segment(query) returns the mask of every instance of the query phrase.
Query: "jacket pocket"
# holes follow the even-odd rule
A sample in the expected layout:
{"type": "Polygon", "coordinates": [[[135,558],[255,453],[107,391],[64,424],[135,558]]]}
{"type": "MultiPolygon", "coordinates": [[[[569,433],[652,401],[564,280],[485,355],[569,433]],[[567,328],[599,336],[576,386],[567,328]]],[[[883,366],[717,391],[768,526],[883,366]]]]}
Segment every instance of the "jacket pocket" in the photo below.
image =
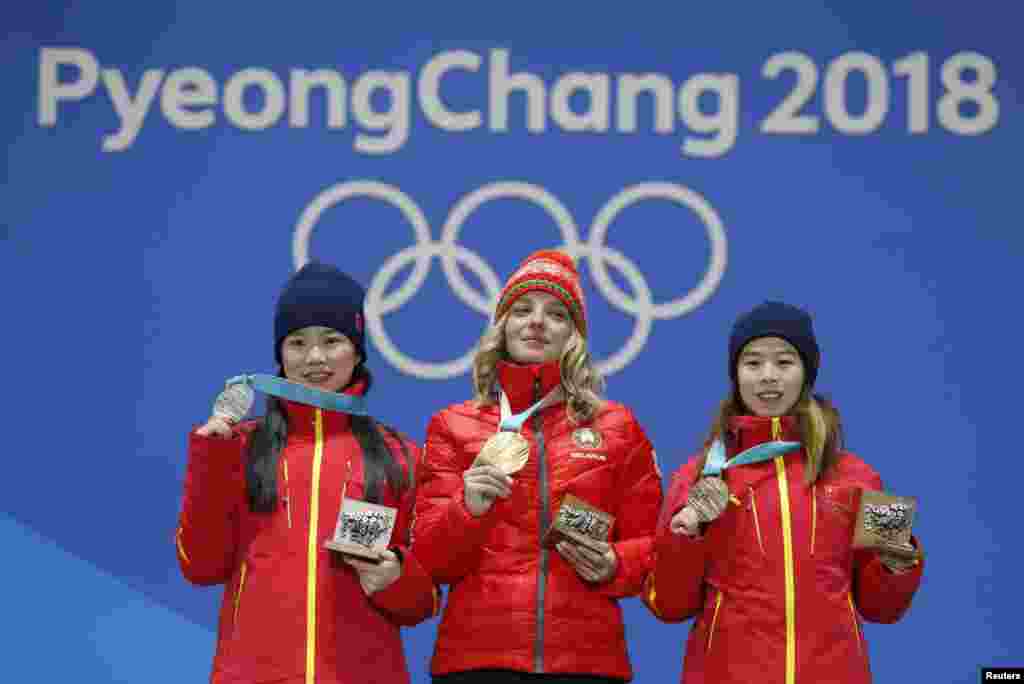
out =
{"type": "Polygon", "coordinates": [[[760,554],[762,557],[766,556],[764,544],[764,538],[758,510],[755,492],[752,487],[748,487],[748,502],[746,508],[748,509],[752,522],[753,531],[760,554]]]}
{"type": "Polygon", "coordinates": [[[708,575],[715,578],[734,577],[752,577],[767,563],[762,514],[759,504],[755,500],[755,491],[748,487],[735,491],[721,516],[706,527],[706,543],[709,549],[708,575]]]}
{"type": "Polygon", "coordinates": [[[232,610],[232,633],[237,635],[238,631],[238,622],[244,588],[246,579],[248,561],[243,561],[240,569],[238,585],[235,592],[232,610]]]}
{"type": "Polygon", "coordinates": [[[855,520],[855,513],[846,488],[830,484],[816,483],[812,489],[811,512],[812,521],[810,538],[808,542],[811,556],[821,563],[831,563],[841,567],[846,565],[851,552],[855,520]]]}
{"type": "Polygon", "coordinates": [[[847,593],[847,596],[853,632],[855,637],[858,653],[863,655],[863,651],[862,638],[859,620],[853,601],[852,594],[847,593]]]}
{"type": "Polygon", "coordinates": [[[258,550],[251,549],[239,571],[238,583],[229,608],[231,625],[221,664],[241,682],[266,682],[284,680],[302,673],[305,669],[307,628],[307,591],[295,591],[295,586],[306,587],[306,578],[301,560],[287,550],[273,551],[264,547],[258,550]]]}
{"type": "Polygon", "coordinates": [[[710,653],[722,606],[722,593],[719,589],[716,593],[714,605],[708,629],[705,652],[710,653]]]}

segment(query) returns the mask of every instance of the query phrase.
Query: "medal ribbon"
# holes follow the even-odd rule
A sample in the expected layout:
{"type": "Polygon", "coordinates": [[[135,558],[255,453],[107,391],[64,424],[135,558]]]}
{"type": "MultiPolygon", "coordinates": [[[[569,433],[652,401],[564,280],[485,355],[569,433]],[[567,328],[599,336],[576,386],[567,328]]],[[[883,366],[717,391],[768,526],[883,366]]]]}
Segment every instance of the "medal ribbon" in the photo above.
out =
{"type": "Polygon", "coordinates": [[[504,392],[500,391],[500,412],[501,418],[499,426],[499,432],[506,431],[519,432],[525,422],[537,411],[555,403],[561,396],[561,387],[555,387],[544,397],[523,412],[513,415],[508,398],[504,392]]]}
{"type": "Polygon", "coordinates": [[[234,377],[227,381],[226,386],[239,384],[246,385],[260,392],[294,402],[358,416],[368,416],[365,397],[324,391],[296,383],[276,376],[264,374],[247,374],[234,377]]]}
{"type": "Polygon", "coordinates": [[[711,445],[702,475],[720,476],[723,470],[736,466],[762,462],[798,449],[803,445],[799,442],[785,441],[775,441],[763,443],[746,450],[726,462],[726,451],[724,445],[720,439],[716,439],[711,445]]]}

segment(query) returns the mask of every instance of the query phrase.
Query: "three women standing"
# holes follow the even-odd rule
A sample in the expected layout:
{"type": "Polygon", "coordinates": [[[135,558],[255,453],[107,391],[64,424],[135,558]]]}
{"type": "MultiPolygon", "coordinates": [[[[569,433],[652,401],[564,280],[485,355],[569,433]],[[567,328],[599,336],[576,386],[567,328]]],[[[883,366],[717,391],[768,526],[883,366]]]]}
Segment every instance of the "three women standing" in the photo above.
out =
{"type": "MultiPolygon", "coordinates": [[[[736,321],[729,343],[730,394],[720,406],[704,449],[676,473],[659,522],[662,489],[652,446],[629,408],[601,397],[602,382],[589,354],[587,315],[573,261],[558,251],[540,251],[527,258],[507,282],[473,363],[474,399],[448,407],[431,418],[418,474],[414,469],[419,450],[407,440],[369,418],[271,398],[263,420],[236,424],[218,413],[190,435],[188,468],[177,545],[182,572],[196,584],[225,584],[212,682],[402,682],[408,679],[397,626],[414,624],[434,613],[437,598],[431,581],[451,586],[430,669],[437,684],[611,682],[632,678],[619,599],[640,593],[657,617],[672,622],[697,616],[685,653],[684,683],[871,681],[861,621],[894,622],[906,611],[921,580],[923,562],[851,547],[859,490],[883,488],[878,473],[844,448],[837,409],[813,391],[821,357],[808,314],[776,301],[763,304],[736,321]],[[344,559],[323,548],[346,495],[398,508],[395,543],[377,564],[344,559]],[[570,495],[614,517],[606,543],[548,542],[551,524],[570,495]],[[479,458],[487,440],[506,431],[520,435],[522,461],[511,467],[479,458]]],[[[294,276],[280,298],[275,319],[275,352],[283,377],[318,390],[360,396],[371,388],[364,347],[361,286],[332,267],[312,263],[294,276]]]]}

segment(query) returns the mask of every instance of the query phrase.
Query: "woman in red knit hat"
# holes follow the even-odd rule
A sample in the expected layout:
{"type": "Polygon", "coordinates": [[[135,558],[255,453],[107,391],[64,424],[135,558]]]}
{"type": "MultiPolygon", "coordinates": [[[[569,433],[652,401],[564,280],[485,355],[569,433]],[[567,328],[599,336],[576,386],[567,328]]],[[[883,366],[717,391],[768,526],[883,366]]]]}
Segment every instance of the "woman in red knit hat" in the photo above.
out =
{"type": "Polygon", "coordinates": [[[586,309],[573,260],[559,251],[544,250],[531,255],[508,280],[473,362],[474,398],[440,411],[429,422],[417,497],[414,536],[417,556],[437,583],[450,584],[450,594],[440,627],[431,667],[435,684],[489,683],[535,681],[547,684],[620,681],[632,678],[618,599],[638,594],[651,564],[652,536],[661,500],[660,478],[650,443],[630,409],[600,397],[602,382],[588,351],[586,309]],[[572,505],[570,495],[613,517],[604,542],[550,541],[547,534],[554,518],[601,527],[601,515],[572,505]]]}

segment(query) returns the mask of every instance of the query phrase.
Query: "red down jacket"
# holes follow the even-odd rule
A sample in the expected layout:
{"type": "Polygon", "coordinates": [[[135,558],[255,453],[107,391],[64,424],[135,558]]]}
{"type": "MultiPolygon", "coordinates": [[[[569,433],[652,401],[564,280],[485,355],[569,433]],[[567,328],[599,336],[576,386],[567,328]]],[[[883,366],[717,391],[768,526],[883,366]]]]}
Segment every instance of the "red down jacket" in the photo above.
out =
{"type": "MultiPolygon", "coordinates": [[[[217,684],[233,682],[392,684],[409,681],[398,625],[412,625],[432,615],[436,599],[430,579],[406,547],[414,493],[411,486],[400,501],[386,485],[383,503],[400,509],[391,544],[403,553],[402,576],[393,584],[367,598],[352,567],[336,561],[322,545],[333,533],[350,462],[352,472],[346,496],[361,499],[363,486],[362,453],[345,414],[284,401],[289,427],[288,439],[278,467],[279,508],[272,513],[251,513],[246,498],[245,465],[249,436],[256,423],[241,424],[230,439],[190,435],[183,505],[177,536],[177,555],[184,576],[196,585],[225,584],[211,681],[217,684]]],[[[419,450],[408,442],[409,463],[402,464],[407,476],[419,450]]],[[[396,440],[385,432],[389,447],[401,462],[402,451],[396,440]]]]}
{"type": "MultiPolygon", "coordinates": [[[[444,409],[430,420],[417,498],[414,534],[416,555],[437,582],[451,585],[432,661],[433,674],[492,668],[538,673],[581,673],[626,679],[632,678],[618,598],[639,594],[651,564],[653,533],[662,496],[652,448],[631,411],[611,401],[586,425],[571,424],[564,402],[537,412],[521,430],[531,446],[528,463],[513,478],[512,494],[476,519],[465,508],[462,474],[472,463],[485,441],[498,430],[499,408],[467,402],[444,409]],[[541,541],[564,495],[571,493],[616,517],[611,537],[618,560],[617,573],[610,582],[594,585],[584,581],[558,552],[543,547],[541,541]]],[[[559,383],[557,363],[529,366],[499,365],[499,378],[515,413],[521,412],[559,383]]]]}
{"type": "MultiPolygon", "coordinates": [[[[670,518],[685,505],[690,487],[698,477],[696,457],[675,473],[658,528],[655,568],[644,594],[644,601],[660,619],[672,622],[696,616],[687,644],[682,680],[687,684],[735,684],[758,681],[792,684],[866,684],[871,678],[861,619],[884,623],[896,622],[906,611],[921,580],[923,563],[902,574],[891,573],[872,551],[854,551],[851,547],[860,488],[882,490],[879,474],[855,456],[847,452],[810,487],[805,484],[803,451],[724,471],[732,500],[721,517],[708,525],[703,538],[670,533],[670,518]]],[[[736,441],[730,455],[775,438],[798,441],[794,418],[735,418],[731,425],[736,441]]]]}

